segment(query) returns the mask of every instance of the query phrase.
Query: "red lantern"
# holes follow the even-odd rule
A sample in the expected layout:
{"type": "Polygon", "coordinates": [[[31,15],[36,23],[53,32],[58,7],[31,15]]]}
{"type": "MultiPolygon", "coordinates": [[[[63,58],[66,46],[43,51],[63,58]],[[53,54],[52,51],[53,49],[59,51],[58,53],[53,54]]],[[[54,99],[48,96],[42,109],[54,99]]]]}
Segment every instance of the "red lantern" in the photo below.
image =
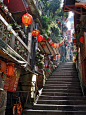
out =
{"type": "Polygon", "coordinates": [[[6,67],[6,69],[4,73],[7,75],[13,75],[14,73],[14,65],[12,64],[7,64],[6,67]]]}
{"type": "Polygon", "coordinates": [[[59,44],[57,44],[56,46],[58,49],[59,45],[59,44]]]}
{"type": "Polygon", "coordinates": [[[49,42],[50,40],[48,37],[47,41],[49,42]]]}
{"type": "Polygon", "coordinates": [[[59,21],[58,22],[59,24],[59,21]]]}
{"type": "Polygon", "coordinates": [[[51,64],[53,64],[53,62],[48,63],[51,64]]]}
{"type": "Polygon", "coordinates": [[[62,25],[62,24],[63,23],[59,24],[62,25]]]}
{"type": "Polygon", "coordinates": [[[6,69],[6,63],[4,61],[0,60],[0,72],[4,72],[6,69]]]}
{"type": "Polygon", "coordinates": [[[76,33],[75,34],[74,32],[73,37],[76,37],[76,33]]]}
{"type": "Polygon", "coordinates": [[[56,48],[57,46],[57,44],[54,44],[53,47],[56,48]]]}
{"type": "Polygon", "coordinates": [[[64,43],[62,42],[58,45],[60,46],[64,43]]]}
{"type": "Polygon", "coordinates": [[[44,37],[42,41],[45,41],[46,39],[44,37]]]}
{"type": "Polygon", "coordinates": [[[27,27],[29,27],[27,26],[31,24],[33,19],[31,15],[27,13],[22,16],[22,21],[25,26],[27,27]]]}
{"type": "Polygon", "coordinates": [[[50,44],[50,45],[54,45],[52,41],[50,44]]]}
{"type": "Polygon", "coordinates": [[[55,57],[54,55],[53,59],[57,59],[56,55],[55,57]]]}
{"type": "Polygon", "coordinates": [[[37,37],[39,34],[39,30],[35,29],[32,31],[32,35],[35,37],[37,37]]]}
{"type": "Polygon", "coordinates": [[[42,44],[43,49],[46,45],[44,44],[42,44]]]}
{"type": "Polygon", "coordinates": [[[75,45],[77,41],[77,39],[73,39],[73,45],[75,45]]]}
{"type": "Polygon", "coordinates": [[[64,26],[63,27],[64,29],[64,26]]]}
{"type": "Polygon", "coordinates": [[[43,40],[43,36],[42,35],[38,35],[37,38],[38,41],[42,41],[43,40]]]}
{"type": "Polygon", "coordinates": [[[84,37],[82,35],[79,40],[80,40],[81,43],[84,43],[84,37]]]}
{"type": "Polygon", "coordinates": [[[56,56],[60,57],[60,53],[59,55],[56,56]]]}

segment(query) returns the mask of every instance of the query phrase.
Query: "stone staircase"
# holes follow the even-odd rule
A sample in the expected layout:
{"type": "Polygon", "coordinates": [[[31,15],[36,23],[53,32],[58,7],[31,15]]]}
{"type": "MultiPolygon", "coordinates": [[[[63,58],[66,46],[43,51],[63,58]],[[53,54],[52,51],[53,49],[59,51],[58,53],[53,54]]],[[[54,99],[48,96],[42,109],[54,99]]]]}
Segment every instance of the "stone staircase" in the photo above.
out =
{"type": "Polygon", "coordinates": [[[77,72],[73,63],[71,62],[66,62],[66,63],[59,65],[59,66],[52,74],[48,79],[46,82],[45,86],[43,87],[42,94],[40,95],[38,100],[36,104],[34,104],[33,109],[25,110],[24,111],[24,115],[86,115],[86,97],[84,96],[83,95],[81,89],[79,80],[77,72]]]}

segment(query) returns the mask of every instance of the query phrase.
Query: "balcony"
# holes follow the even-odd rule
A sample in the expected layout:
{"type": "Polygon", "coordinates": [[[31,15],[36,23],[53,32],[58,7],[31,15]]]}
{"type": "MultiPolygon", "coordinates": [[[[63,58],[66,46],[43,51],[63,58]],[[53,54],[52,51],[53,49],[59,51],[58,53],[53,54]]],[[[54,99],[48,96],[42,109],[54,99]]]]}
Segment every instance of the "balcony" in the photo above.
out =
{"type": "Polygon", "coordinates": [[[22,40],[12,28],[11,29],[9,32],[8,29],[7,29],[9,25],[6,20],[1,16],[3,15],[0,15],[0,49],[5,53],[11,57],[15,60],[23,65],[25,64],[29,64],[29,59],[30,61],[29,56],[30,58],[28,46],[26,46],[26,45],[22,40]]]}

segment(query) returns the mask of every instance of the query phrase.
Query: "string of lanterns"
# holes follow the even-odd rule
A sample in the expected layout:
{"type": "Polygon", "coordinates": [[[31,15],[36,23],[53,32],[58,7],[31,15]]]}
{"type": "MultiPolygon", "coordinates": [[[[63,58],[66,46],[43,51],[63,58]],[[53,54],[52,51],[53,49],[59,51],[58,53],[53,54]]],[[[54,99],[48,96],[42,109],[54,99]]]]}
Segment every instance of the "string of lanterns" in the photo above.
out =
{"type": "Polygon", "coordinates": [[[82,43],[83,45],[84,41],[84,36],[81,36],[79,39],[79,41],[75,38],[74,40],[73,38],[73,45],[74,45],[78,42],[80,41],[80,43],[82,43]]]}

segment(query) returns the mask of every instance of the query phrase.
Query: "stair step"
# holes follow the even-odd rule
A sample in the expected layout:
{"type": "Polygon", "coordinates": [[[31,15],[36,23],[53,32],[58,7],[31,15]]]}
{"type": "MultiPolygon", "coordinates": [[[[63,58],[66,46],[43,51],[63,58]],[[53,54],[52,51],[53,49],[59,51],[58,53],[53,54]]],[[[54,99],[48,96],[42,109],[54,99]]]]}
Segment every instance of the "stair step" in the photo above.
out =
{"type": "Polygon", "coordinates": [[[42,95],[46,95],[55,96],[81,96],[83,94],[81,93],[71,93],[59,92],[42,92],[42,95]]]}
{"type": "Polygon", "coordinates": [[[35,110],[43,110],[41,109],[46,110],[51,110],[52,107],[52,110],[60,110],[73,111],[82,111],[80,110],[86,111],[86,105],[59,105],[45,104],[35,104],[33,108],[35,110]]]}
{"type": "MultiPolygon", "coordinates": [[[[86,105],[86,101],[84,100],[38,100],[37,104],[54,104],[55,106],[55,104],[59,105],[57,104],[62,105],[80,105],[78,104],[82,105],[86,105]]],[[[77,98],[76,97],[76,99],[77,99],[77,98]]]]}
{"type": "Polygon", "coordinates": [[[59,80],[46,80],[46,83],[50,82],[48,83],[52,82],[57,83],[71,83],[76,84],[80,84],[80,82],[78,81],[71,81],[59,80]]]}
{"type": "Polygon", "coordinates": [[[66,84],[75,85],[80,85],[80,83],[78,82],[72,82],[60,81],[46,81],[46,84],[64,84],[68,85],[66,84]]]}
{"type": "Polygon", "coordinates": [[[52,87],[56,86],[60,87],[64,87],[71,88],[69,87],[73,88],[77,88],[75,87],[80,88],[80,85],[76,84],[71,85],[73,84],[56,84],[52,83],[54,84],[45,84],[45,86],[54,86],[52,87]]]}
{"type": "Polygon", "coordinates": [[[61,75],[66,76],[77,76],[77,74],[73,73],[68,73],[64,72],[66,73],[52,73],[52,75],[58,75],[56,76],[60,75],[61,77],[61,75]]]}
{"type": "Polygon", "coordinates": [[[53,85],[55,84],[49,84],[51,85],[48,84],[42,87],[45,89],[74,89],[81,90],[81,89],[80,85],[79,87],[74,87],[76,86],[72,87],[74,86],[67,86],[55,85],[57,84],[53,85]]]}
{"type": "Polygon", "coordinates": [[[39,101],[40,99],[49,100],[47,99],[52,100],[86,100],[86,97],[80,96],[75,97],[77,96],[47,96],[49,95],[45,96],[47,95],[42,95],[39,97],[39,101]]]}
{"type": "Polygon", "coordinates": [[[48,78],[79,78],[76,76],[66,75],[62,75],[58,74],[60,75],[52,75],[48,78]]]}
{"type": "Polygon", "coordinates": [[[68,69],[60,69],[58,68],[54,71],[57,72],[61,71],[64,72],[76,72],[77,74],[77,70],[73,69],[75,70],[71,69],[72,70],[68,69]]]}
{"type": "Polygon", "coordinates": [[[56,110],[25,110],[23,111],[24,115],[86,115],[86,111],[70,111],[56,110]]]}
{"type": "Polygon", "coordinates": [[[55,73],[62,73],[60,72],[61,71],[62,71],[63,74],[64,73],[71,74],[72,73],[77,74],[77,72],[75,71],[71,72],[73,71],[67,71],[63,70],[63,72],[62,70],[57,70],[59,71],[52,72],[55,73]]]}
{"type": "Polygon", "coordinates": [[[79,79],[77,78],[57,78],[59,77],[55,78],[51,78],[51,77],[46,80],[51,81],[76,81],[74,82],[78,81],[79,83],[79,79]]]}
{"type": "Polygon", "coordinates": [[[69,92],[67,93],[71,92],[75,93],[73,92],[77,93],[81,93],[81,90],[73,89],[43,89],[42,92],[69,92]]]}

